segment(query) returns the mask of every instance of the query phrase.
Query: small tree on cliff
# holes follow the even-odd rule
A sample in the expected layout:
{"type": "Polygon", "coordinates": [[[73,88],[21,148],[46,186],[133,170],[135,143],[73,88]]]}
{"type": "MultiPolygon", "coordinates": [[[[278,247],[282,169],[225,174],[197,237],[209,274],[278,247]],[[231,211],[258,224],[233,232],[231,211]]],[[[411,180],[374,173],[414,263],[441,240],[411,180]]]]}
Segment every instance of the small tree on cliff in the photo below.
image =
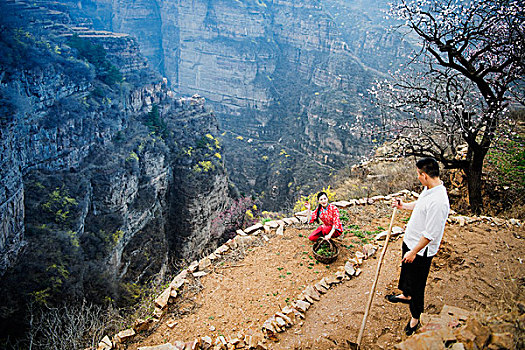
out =
{"type": "Polygon", "coordinates": [[[481,185],[484,159],[496,136],[498,128],[510,128],[512,124],[508,117],[508,108],[524,104],[525,14],[523,2],[515,0],[473,0],[469,1],[449,0],[442,1],[426,0],[403,0],[392,8],[392,12],[406,22],[404,28],[408,28],[407,37],[416,38],[419,49],[402,73],[396,72],[392,80],[378,83],[372,91],[376,96],[380,105],[409,117],[398,123],[400,143],[406,155],[433,156],[450,169],[462,169],[466,174],[470,204],[473,211],[478,212],[482,209],[481,185]],[[466,156],[457,158],[458,145],[468,144],[466,156]]]}

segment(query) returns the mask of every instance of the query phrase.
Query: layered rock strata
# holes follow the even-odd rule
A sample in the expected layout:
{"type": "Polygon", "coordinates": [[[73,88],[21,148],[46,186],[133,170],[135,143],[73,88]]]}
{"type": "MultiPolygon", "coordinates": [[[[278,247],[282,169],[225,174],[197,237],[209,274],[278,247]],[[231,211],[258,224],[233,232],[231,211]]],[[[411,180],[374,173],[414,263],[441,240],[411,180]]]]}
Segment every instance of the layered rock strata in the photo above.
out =
{"type": "Polygon", "coordinates": [[[372,81],[397,64],[405,49],[401,41],[385,29],[390,23],[383,19],[381,9],[386,7],[385,1],[375,1],[372,9],[361,2],[349,3],[337,0],[265,1],[219,1],[163,2],[144,0],[131,2],[98,0],[94,1],[80,1],[77,10],[91,19],[97,28],[127,33],[136,37],[143,51],[154,68],[166,77],[175,91],[185,95],[199,94],[207,98],[218,115],[226,148],[226,164],[241,192],[261,195],[266,208],[278,209],[277,203],[283,203],[327,183],[329,174],[367,156],[378,136],[376,132],[380,120],[366,95],[372,81]]]}
{"type": "Polygon", "coordinates": [[[24,303],[30,300],[49,305],[64,301],[75,301],[83,298],[97,302],[113,300],[126,305],[136,287],[160,279],[181,259],[193,259],[206,249],[215,249],[222,235],[221,226],[210,226],[229,202],[228,180],[222,159],[217,119],[201,97],[178,98],[167,86],[167,81],[151,70],[136,43],[129,35],[89,29],[63,12],[67,5],[44,1],[29,3],[22,1],[7,1],[1,3],[2,19],[0,93],[1,106],[0,131],[0,269],[2,305],[9,305],[9,311],[0,318],[0,333],[7,336],[13,328],[22,329],[24,303]]]}

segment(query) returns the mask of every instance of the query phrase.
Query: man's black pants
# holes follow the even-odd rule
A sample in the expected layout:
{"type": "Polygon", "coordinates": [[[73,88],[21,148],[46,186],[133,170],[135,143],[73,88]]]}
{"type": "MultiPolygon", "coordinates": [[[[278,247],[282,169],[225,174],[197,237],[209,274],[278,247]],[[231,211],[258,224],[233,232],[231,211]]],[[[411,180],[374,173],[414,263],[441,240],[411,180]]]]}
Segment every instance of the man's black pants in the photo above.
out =
{"type": "MultiPolygon", "coordinates": [[[[409,306],[410,306],[410,311],[413,318],[419,319],[424,309],[424,294],[427,280],[433,256],[428,257],[426,247],[424,256],[416,255],[416,257],[412,263],[402,263],[402,264],[398,288],[403,292],[403,295],[412,297],[409,306]]],[[[402,257],[410,250],[403,241],[402,252],[402,257]]]]}

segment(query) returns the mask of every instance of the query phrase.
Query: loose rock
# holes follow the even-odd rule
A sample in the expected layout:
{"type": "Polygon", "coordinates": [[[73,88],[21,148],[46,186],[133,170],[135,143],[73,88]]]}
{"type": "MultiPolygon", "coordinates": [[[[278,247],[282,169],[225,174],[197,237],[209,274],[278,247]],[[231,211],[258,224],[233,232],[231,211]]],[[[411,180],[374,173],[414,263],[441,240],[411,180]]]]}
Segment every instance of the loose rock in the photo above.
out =
{"type": "Polygon", "coordinates": [[[279,327],[283,328],[286,327],[286,321],[280,317],[276,317],[275,320],[279,327]]]}
{"type": "Polygon", "coordinates": [[[208,336],[205,336],[201,338],[202,342],[203,347],[204,346],[208,346],[208,348],[212,346],[212,338],[208,336]]]}
{"type": "Polygon", "coordinates": [[[330,287],[329,283],[327,283],[326,278],[322,278],[319,282],[320,285],[326,289],[329,289],[330,287]]]}
{"type": "Polygon", "coordinates": [[[352,203],[348,201],[336,201],[338,202],[334,202],[331,204],[339,208],[346,208],[352,205],[352,203]]]}
{"type": "Polygon", "coordinates": [[[363,252],[365,256],[365,258],[368,258],[374,255],[377,249],[377,247],[371,244],[365,244],[362,248],[363,252]]]}
{"type": "Polygon", "coordinates": [[[293,218],[286,218],[282,219],[286,224],[287,225],[292,225],[294,223],[292,219],[293,218]]]}
{"type": "Polygon", "coordinates": [[[307,302],[300,300],[296,300],[294,303],[294,307],[299,311],[303,313],[307,311],[311,304],[307,302]]]}
{"type": "Polygon", "coordinates": [[[344,268],[345,271],[348,276],[354,276],[356,273],[356,271],[352,263],[348,262],[346,262],[344,268]]]}
{"type": "Polygon", "coordinates": [[[244,232],[247,232],[245,233],[249,234],[256,231],[260,229],[263,229],[263,224],[259,223],[256,224],[245,229],[244,232]]]}
{"type": "Polygon", "coordinates": [[[124,342],[127,340],[131,339],[136,333],[133,329],[127,329],[118,333],[115,337],[115,342],[118,343],[124,342]]]}
{"type": "Polygon", "coordinates": [[[273,320],[273,318],[270,318],[264,322],[262,326],[263,332],[265,332],[267,334],[272,333],[276,333],[276,330],[272,322],[273,320]]]}
{"type": "Polygon", "coordinates": [[[138,347],[138,350],[178,350],[179,348],[175,346],[170,343],[162,344],[163,345],[152,346],[138,347]]]}
{"type": "Polygon", "coordinates": [[[234,242],[236,242],[236,246],[245,246],[250,244],[255,238],[251,236],[237,236],[234,238],[234,242]]]}
{"type": "Polygon", "coordinates": [[[111,350],[113,346],[113,345],[109,337],[107,335],[103,337],[103,339],[99,343],[97,349],[98,350],[111,350]]]}
{"type": "Polygon", "coordinates": [[[246,236],[247,234],[246,232],[240,229],[238,229],[237,231],[236,229],[236,234],[239,236],[246,236]]]}
{"type": "MultiPolygon", "coordinates": [[[[283,313],[278,312],[277,314],[276,312],[276,317],[283,319],[285,321],[285,325],[288,327],[292,326],[293,325],[293,321],[292,318],[289,317],[283,313]]],[[[295,318],[294,316],[293,318],[295,318]]],[[[292,314],[293,316],[293,313],[292,314]]]]}
{"type": "Polygon", "coordinates": [[[171,330],[176,324],[177,326],[178,322],[174,320],[169,320],[171,321],[167,321],[166,324],[171,330]]]}
{"type": "Polygon", "coordinates": [[[270,222],[266,222],[265,225],[269,227],[274,228],[274,229],[278,227],[280,225],[275,221],[268,221],[270,222]]]}
{"type": "Polygon", "coordinates": [[[469,331],[475,335],[475,342],[478,348],[482,348],[486,346],[490,337],[490,332],[489,328],[482,325],[479,321],[474,318],[469,318],[466,325],[465,329],[469,331]]]}
{"type": "Polygon", "coordinates": [[[151,326],[153,323],[153,319],[144,320],[139,318],[134,323],[133,330],[134,328],[135,332],[140,332],[149,330],[151,326]]]}
{"type": "Polygon", "coordinates": [[[305,296],[309,296],[311,298],[316,301],[319,301],[320,299],[320,295],[317,290],[313,287],[312,286],[308,286],[303,292],[305,296]]]}
{"type": "Polygon", "coordinates": [[[513,335],[510,333],[493,333],[490,338],[489,349],[492,345],[492,348],[497,349],[514,349],[515,347],[515,343],[513,335]]]}
{"type": "Polygon", "coordinates": [[[358,258],[350,258],[346,261],[349,262],[354,265],[358,265],[360,264],[358,260],[356,259],[358,258]]]}
{"type": "Polygon", "coordinates": [[[420,334],[410,337],[402,343],[395,345],[395,349],[404,350],[417,350],[428,349],[437,350],[446,349],[440,337],[432,332],[428,332],[426,333],[420,334]]]}
{"type": "Polygon", "coordinates": [[[346,272],[344,271],[338,271],[335,273],[335,277],[339,280],[340,283],[342,279],[346,276],[346,272]]]}
{"type": "Polygon", "coordinates": [[[315,301],[312,297],[308,295],[303,292],[299,295],[298,300],[306,301],[307,302],[311,304],[313,304],[315,301]]]}
{"type": "MultiPolygon", "coordinates": [[[[174,278],[170,284],[170,286],[172,289],[173,290],[178,290],[183,284],[187,282],[188,281],[184,278],[179,278],[178,276],[174,278]]],[[[187,274],[185,274],[184,276],[185,278],[187,274]]],[[[187,272],[187,270],[185,271],[187,272]]]]}
{"type": "Polygon", "coordinates": [[[194,261],[189,265],[188,270],[189,272],[193,272],[197,271],[199,264],[199,262],[198,261],[194,261]]]}
{"type": "Polygon", "coordinates": [[[303,216],[299,216],[298,218],[300,223],[304,224],[308,223],[308,218],[303,216]]]}
{"type": "Polygon", "coordinates": [[[224,244],[222,245],[216,249],[215,253],[218,254],[223,254],[227,252],[230,248],[226,245],[224,244]]]}
{"type": "Polygon", "coordinates": [[[322,286],[319,282],[315,284],[314,287],[319,293],[323,294],[327,293],[328,290],[329,289],[323,286],[322,286]]]}
{"type": "Polygon", "coordinates": [[[326,283],[328,283],[330,285],[336,284],[340,283],[340,280],[334,276],[329,276],[325,278],[326,283]]]}
{"type": "Polygon", "coordinates": [[[206,258],[201,259],[199,263],[199,269],[200,271],[204,271],[204,270],[212,265],[211,259],[207,258],[209,257],[204,257],[206,258]]]}
{"type": "Polygon", "coordinates": [[[157,318],[158,319],[160,319],[163,315],[164,313],[163,309],[159,308],[160,307],[155,307],[153,314],[153,316],[157,318]]]}
{"type": "Polygon", "coordinates": [[[158,296],[155,300],[155,305],[161,309],[164,309],[168,303],[168,301],[170,297],[171,291],[171,287],[168,287],[162,292],[160,296],[158,296]]]}

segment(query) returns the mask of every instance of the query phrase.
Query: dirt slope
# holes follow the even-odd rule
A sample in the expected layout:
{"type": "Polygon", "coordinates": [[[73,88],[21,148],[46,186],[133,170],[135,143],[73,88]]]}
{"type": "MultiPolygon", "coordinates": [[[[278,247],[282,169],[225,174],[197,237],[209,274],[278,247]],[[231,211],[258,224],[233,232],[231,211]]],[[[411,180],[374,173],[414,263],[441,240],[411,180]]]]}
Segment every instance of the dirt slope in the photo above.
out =
{"type": "MultiPolygon", "coordinates": [[[[311,244],[306,237],[312,227],[286,228],[283,236],[271,236],[268,242],[260,236],[256,245],[242,249],[215,264],[210,274],[192,281],[152,334],[136,337],[136,342],[128,345],[128,349],[136,349],[140,346],[161,344],[178,340],[188,341],[200,336],[234,336],[260,328],[265,320],[296,297],[306,286],[334,273],[357,248],[364,239],[347,235],[340,242],[341,254],[338,260],[329,266],[317,263],[311,257],[311,244]],[[168,327],[168,322],[176,322],[172,328],[168,327]]],[[[494,314],[515,307],[516,300],[524,301],[525,269],[520,259],[525,259],[524,228],[502,228],[483,223],[474,223],[463,227],[447,224],[441,250],[433,261],[426,293],[426,313],[438,313],[444,304],[494,314]]],[[[363,273],[358,277],[335,286],[307,311],[305,320],[279,335],[279,341],[267,343],[269,349],[347,349],[347,342],[356,340],[370,289],[377,265],[379,253],[362,264],[363,273]]],[[[402,331],[409,317],[408,305],[389,304],[384,299],[385,295],[396,290],[401,250],[401,239],[390,243],[384,262],[362,344],[364,349],[389,349],[405,338],[402,331]]],[[[349,209],[350,223],[357,224],[360,231],[374,231],[389,224],[390,209],[384,204],[349,209]]],[[[394,225],[404,226],[409,213],[401,212],[394,225]]]]}

